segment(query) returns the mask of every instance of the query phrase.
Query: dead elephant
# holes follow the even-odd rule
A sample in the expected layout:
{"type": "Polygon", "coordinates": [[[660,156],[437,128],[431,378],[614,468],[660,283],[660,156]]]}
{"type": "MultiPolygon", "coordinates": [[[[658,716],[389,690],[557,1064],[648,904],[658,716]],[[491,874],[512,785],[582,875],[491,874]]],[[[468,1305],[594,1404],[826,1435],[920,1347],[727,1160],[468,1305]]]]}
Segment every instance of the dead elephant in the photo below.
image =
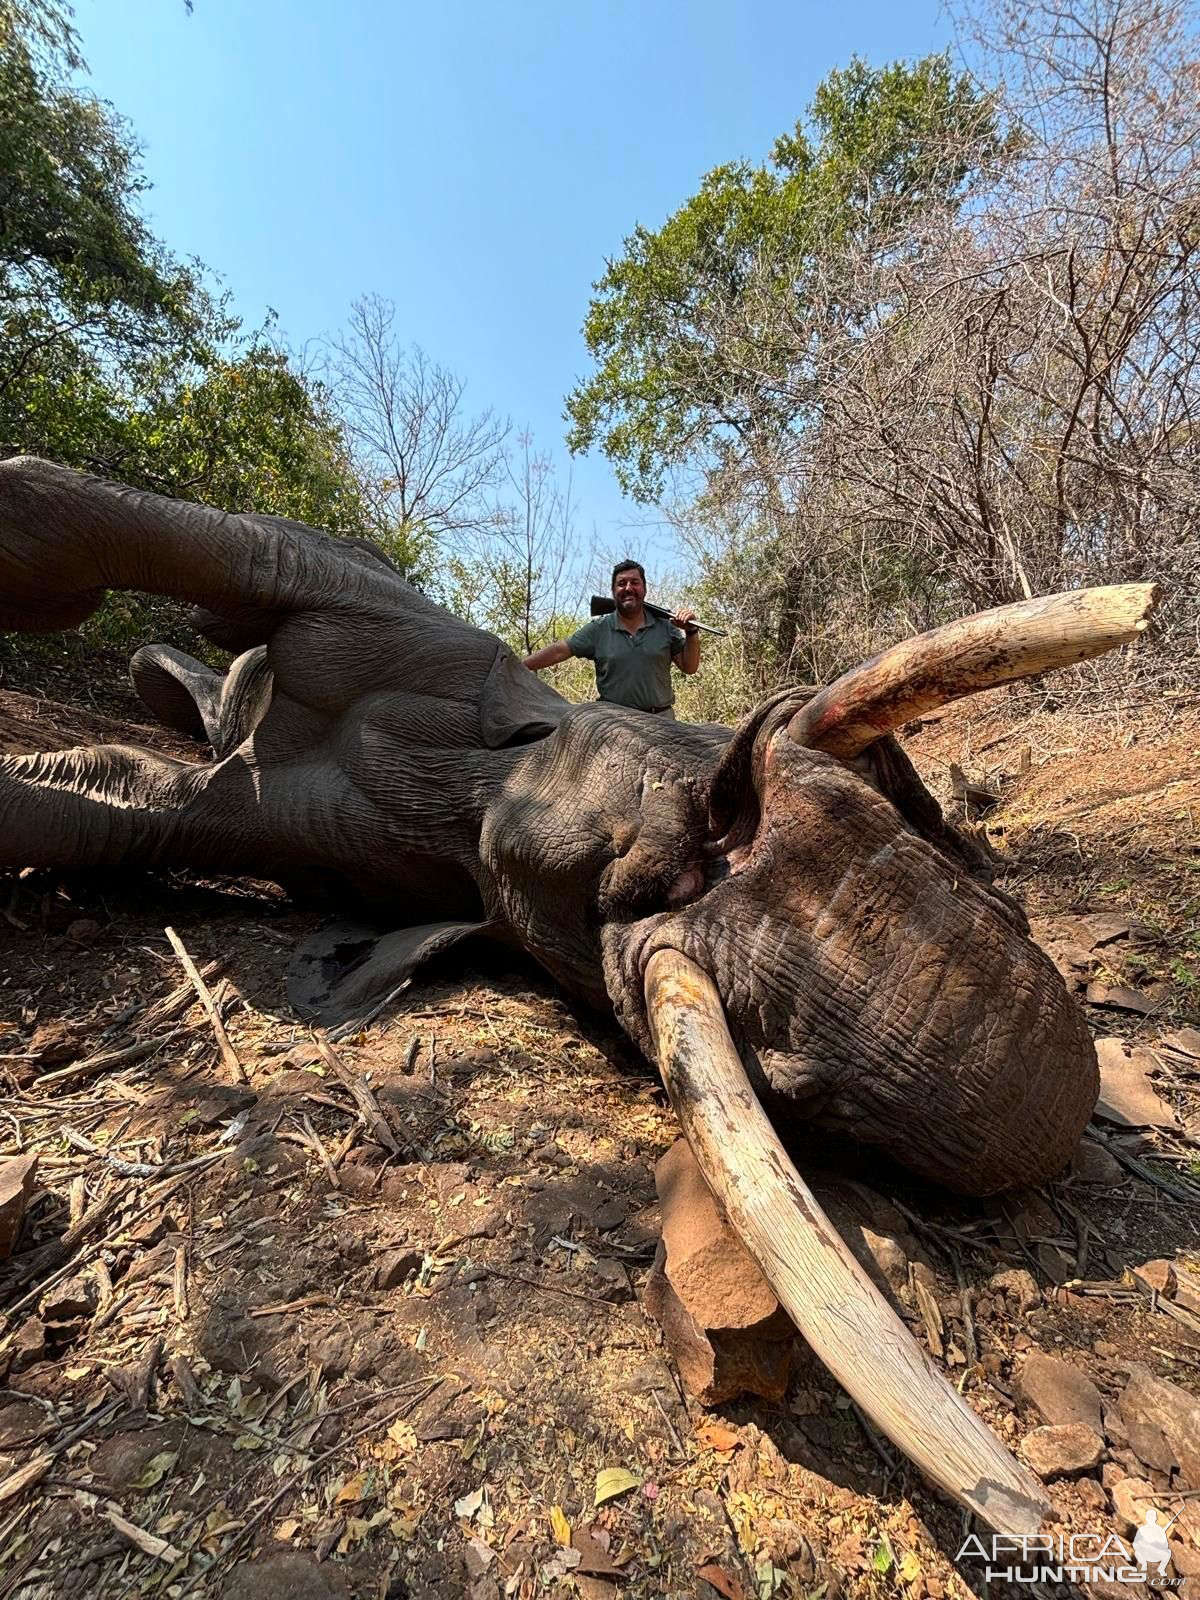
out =
{"type": "Polygon", "coordinates": [[[859,1270],[782,1150],[762,1109],[852,1133],[926,1177],[974,1194],[1041,1182],[1068,1160],[1097,1098],[1096,1058],[1080,1015],[1013,903],[990,887],[972,848],[948,826],[888,730],[957,695],[1085,658],[1137,636],[1155,599],[1149,585],[1077,592],[983,614],[896,647],[814,695],[786,691],[767,700],[737,730],[671,723],[606,705],[569,706],[521,666],[497,639],[459,621],[405,584],[378,553],[279,518],[230,515],[121,487],[34,459],[0,463],[0,626],[35,631],[75,626],[111,587],[136,588],[200,603],[203,631],[239,656],[223,678],[176,652],[153,647],[134,658],[138,692],[170,724],[210,738],[218,759],[199,767],[133,748],[105,747],[0,759],[0,862],[15,865],[143,864],[251,872],[385,914],[405,929],[373,946],[319,950],[326,1016],[366,1011],[428,952],[471,930],[523,947],[572,993],[611,1010],[663,1071],[685,1130],[714,1191],[804,1334],[863,1407],[932,1477],[998,1528],[1036,1529],[1041,1490],[940,1377],[859,1270]]]}

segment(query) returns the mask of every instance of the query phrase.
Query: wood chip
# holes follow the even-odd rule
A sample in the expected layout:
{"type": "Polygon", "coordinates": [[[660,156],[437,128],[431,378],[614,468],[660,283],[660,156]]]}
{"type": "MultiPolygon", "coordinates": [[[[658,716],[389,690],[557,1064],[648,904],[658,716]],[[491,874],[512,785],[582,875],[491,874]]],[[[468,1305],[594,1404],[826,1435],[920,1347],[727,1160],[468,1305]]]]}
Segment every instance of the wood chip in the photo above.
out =
{"type": "Polygon", "coordinates": [[[931,1351],[935,1358],[941,1358],[943,1354],[943,1323],[938,1305],[930,1291],[919,1278],[914,1278],[913,1287],[924,1324],[931,1351]]]}
{"type": "Polygon", "coordinates": [[[116,1532],[127,1542],[144,1553],[170,1564],[182,1559],[182,1552],[164,1539],[155,1536],[129,1522],[109,1508],[105,1513],[116,1532]]]}
{"type": "Polygon", "coordinates": [[[51,1454],[44,1454],[16,1470],[0,1482],[0,1503],[7,1501],[38,1482],[46,1475],[55,1457],[51,1454]]]}

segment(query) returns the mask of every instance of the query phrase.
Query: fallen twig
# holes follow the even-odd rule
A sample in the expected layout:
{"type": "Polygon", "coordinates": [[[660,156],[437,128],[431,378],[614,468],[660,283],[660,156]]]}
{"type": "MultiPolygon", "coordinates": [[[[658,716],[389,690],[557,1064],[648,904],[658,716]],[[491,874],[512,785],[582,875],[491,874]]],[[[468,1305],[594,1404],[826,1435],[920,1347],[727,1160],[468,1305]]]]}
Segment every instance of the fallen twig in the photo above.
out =
{"type": "Polygon", "coordinates": [[[103,1051],[67,1067],[40,1076],[31,1084],[32,1089],[44,1088],[85,1077],[89,1077],[113,1067],[129,1065],[148,1058],[178,1038],[195,1031],[195,1027],[186,1025],[154,1038],[139,1040],[123,1048],[103,1051]]]}
{"type": "Polygon", "coordinates": [[[322,1057],[338,1080],[351,1095],[362,1117],[379,1141],[392,1155],[399,1156],[404,1153],[375,1096],[361,1076],[352,1071],[333,1048],[326,1036],[319,1031],[314,1031],[314,1040],[322,1057]]]}
{"type": "Polygon", "coordinates": [[[339,1189],[340,1184],[334,1164],[325,1146],[307,1114],[301,1113],[301,1122],[312,1147],[320,1159],[332,1188],[339,1189]]]}
{"type": "Polygon", "coordinates": [[[217,1044],[221,1062],[234,1076],[236,1080],[242,1083],[248,1082],[248,1077],[228,1037],[217,1006],[212,995],[175,930],[169,926],[163,930],[192,984],[208,1016],[217,1044]]]}
{"type": "Polygon", "coordinates": [[[509,1281],[526,1284],[538,1289],[572,1298],[583,1302],[602,1306],[611,1311],[619,1310],[619,1303],[582,1292],[565,1288],[527,1276],[509,1272],[487,1264],[479,1264],[479,1270],[484,1271],[490,1276],[509,1281]]]}

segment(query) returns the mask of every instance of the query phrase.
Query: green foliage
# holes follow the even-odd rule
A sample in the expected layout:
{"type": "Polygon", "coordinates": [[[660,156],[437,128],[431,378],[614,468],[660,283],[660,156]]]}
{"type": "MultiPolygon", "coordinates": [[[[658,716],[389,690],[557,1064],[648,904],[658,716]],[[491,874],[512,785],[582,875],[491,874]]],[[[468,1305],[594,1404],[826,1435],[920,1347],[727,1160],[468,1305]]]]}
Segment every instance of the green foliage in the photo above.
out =
{"type": "MultiPolygon", "coordinates": [[[[147,187],[132,134],[112,109],[68,80],[82,65],[68,9],[49,0],[0,0],[0,356],[0,450],[38,454],[167,494],[202,501],[230,510],[279,514],[341,534],[377,534],[369,488],[358,476],[330,397],[270,341],[270,325],[242,336],[226,302],[208,293],[200,266],[177,263],[147,228],[138,206],[147,187]]],[[[84,629],[89,637],[128,646],[165,631],[180,639],[180,608],[164,601],[112,597],[84,629]]],[[[391,551],[410,571],[423,547],[419,532],[386,530],[391,551]]]]}
{"type": "Polygon", "coordinates": [[[731,441],[752,450],[805,420],[797,412],[795,373],[786,370],[793,344],[776,336],[777,312],[793,317],[804,304],[807,286],[850,238],[884,247],[925,203],[966,194],[983,153],[1000,154],[988,104],[940,55],[915,63],[873,68],[858,59],[820,84],[806,124],[777,140],[767,166],[727,163],[706,175],[699,190],[657,232],[638,226],[596,285],[583,330],[597,369],[566,398],[572,451],[602,446],[626,491],[645,501],[659,498],[669,469],[716,455],[731,441]]]}

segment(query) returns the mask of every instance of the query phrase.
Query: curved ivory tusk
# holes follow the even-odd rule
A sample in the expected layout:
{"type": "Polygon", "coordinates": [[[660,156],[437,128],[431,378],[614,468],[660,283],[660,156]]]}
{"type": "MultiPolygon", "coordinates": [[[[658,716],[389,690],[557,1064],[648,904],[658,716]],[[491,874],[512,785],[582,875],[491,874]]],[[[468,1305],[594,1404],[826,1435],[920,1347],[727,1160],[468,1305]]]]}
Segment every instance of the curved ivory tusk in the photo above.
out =
{"type": "Polygon", "coordinates": [[[858,1264],[789,1159],[756,1097],[728,1030],[718,991],[704,972],[674,949],[654,952],[645,972],[645,994],[661,1072],[682,1127],[716,1200],[808,1344],[878,1427],[935,1482],[999,1533],[1037,1533],[1048,1506],[1039,1483],[1018,1463],[934,1366],[858,1264]]]}
{"type": "Polygon", "coordinates": [[[1093,657],[1135,639],[1145,629],[1162,591],[1154,584],[1126,584],[1067,592],[984,611],[906,640],[849,671],[810,700],[789,722],[789,733],[796,743],[844,758],[854,757],[884,734],[956,698],[1093,657]]]}

